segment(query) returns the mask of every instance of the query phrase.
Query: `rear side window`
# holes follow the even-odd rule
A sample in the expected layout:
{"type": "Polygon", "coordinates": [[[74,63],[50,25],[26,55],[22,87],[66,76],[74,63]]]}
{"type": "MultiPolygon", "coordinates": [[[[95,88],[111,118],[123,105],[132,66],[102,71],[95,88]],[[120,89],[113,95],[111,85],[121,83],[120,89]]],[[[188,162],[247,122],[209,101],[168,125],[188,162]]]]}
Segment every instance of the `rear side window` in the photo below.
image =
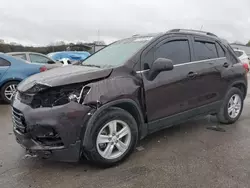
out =
{"type": "Polygon", "coordinates": [[[188,40],[175,40],[166,43],[157,48],[154,55],[154,60],[156,60],[158,58],[165,58],[170,59],[172,60],[174,64],[179,64],[183,63],[190,62],[190,52],[188,40]]]}
{"type": "Polygon", "coordinates": [[[16,55],[11,55],[17,58],[20,58],[24,60],[28,60],[27,59],[25,54],[14,54],[16,55]]]}
{"type": "Polygon", "coordinates": [[[0,67],[6,66],[10,66],[11,65],[10,62],[2,58],[0,58],[0,67]]]}
{"type": "Polygon", "coordinates": [[[32,63],[36,63],[47,64],[48,62],[49,60],[50,62],[50,59],[46,57],[40,55],[34,54],[30,54],[30,60],[32,63]]]}
{"type": "Polygon", "coordinates": [[[217,58],[217,52],[216,48],[215,43],[206,42],[202,41],[195,41],[194,44],[194,49],[196,56],[197,60],[203,60],[217,58]]]}

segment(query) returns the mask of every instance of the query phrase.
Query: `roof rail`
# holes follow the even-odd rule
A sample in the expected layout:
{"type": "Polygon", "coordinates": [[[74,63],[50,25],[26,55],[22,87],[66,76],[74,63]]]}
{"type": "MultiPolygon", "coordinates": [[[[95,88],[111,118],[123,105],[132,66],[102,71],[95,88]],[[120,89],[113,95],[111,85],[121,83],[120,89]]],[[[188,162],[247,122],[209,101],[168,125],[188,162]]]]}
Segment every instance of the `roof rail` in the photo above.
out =
{"type": "Polygon", "coordinates": [[[131,36],[133,37],[141,36],[138,34],[134,34],[134,35],[131,36]]]}
{"type": "Polygon", "coordinates": [[[217,37],[217,35],[213,34],[214,33],[199,30],[187,29],[173,29],[168,31],[169,32],[187,32],[196,33],[205,34],[211,36],[217,37]]]}

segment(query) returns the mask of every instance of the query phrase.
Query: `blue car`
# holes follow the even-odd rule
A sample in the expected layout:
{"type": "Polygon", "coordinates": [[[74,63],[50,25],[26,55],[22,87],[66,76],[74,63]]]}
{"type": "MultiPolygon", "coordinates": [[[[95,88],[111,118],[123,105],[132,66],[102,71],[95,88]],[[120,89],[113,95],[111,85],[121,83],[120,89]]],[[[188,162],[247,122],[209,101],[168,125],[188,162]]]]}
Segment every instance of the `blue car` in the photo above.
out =
{"type": "Polygon", "coordinates": [[[32,64],[27,62],[2,53],[0,53],[0,96],[5,102],[10,103],[10,102],[12,98],[15,93],[17,85],[23,80],[28,77],[34,74],[42,72],[46,70],[47,70],[45,66],[40,64],[32,64]]]}
{"type": "Polygon", "coordinates": [[[60,61],[60,60],[65,58],[70,60],[71,61],[80,61],[85,60],[89,55],[90,57],[90,53],[85,51],[64,51],[60,52],[56,52],[50,53],[47,55],[55,61],[60,61]]]}

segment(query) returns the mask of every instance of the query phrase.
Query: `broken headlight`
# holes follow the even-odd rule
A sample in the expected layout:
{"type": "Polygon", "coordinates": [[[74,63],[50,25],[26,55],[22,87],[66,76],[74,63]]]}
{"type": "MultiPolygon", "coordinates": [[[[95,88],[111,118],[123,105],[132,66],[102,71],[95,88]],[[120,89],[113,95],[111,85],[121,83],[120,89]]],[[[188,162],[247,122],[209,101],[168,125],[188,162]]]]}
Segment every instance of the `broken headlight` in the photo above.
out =
{"type": "Polygon", "coordinates": [[[76,93],[71,93],[68,98],[70,102],[71,101],[77,102],[81,104],[82,104],[86,95],[89,93],[90,89],[90,87],[88,86],[83,86],[79,94],[79,95],[74,94],[76,93]]]}
{"type": "Polygon", "coordinates": [[[24,92],[31,94],[32,92],[33,94],[36,93],[40,92],[49,88],[50,86],[42,84],[43,83],[36,83],[36,84],[31,87],[31,88],[24,92]]]}
{"type": "Polygon", "coordinates": [[[88,92],[89,92],[90,88],[91,87],[79,85],[71,85],[67,86],[53,87],[38,93],[38,94],[34,96],[34,98],[32,102],[33,105],[32,106],[33,108],[46,107],[50,107],[63,105],[68,103],[72,101],[82,104],[85,97],[88,92]]]}

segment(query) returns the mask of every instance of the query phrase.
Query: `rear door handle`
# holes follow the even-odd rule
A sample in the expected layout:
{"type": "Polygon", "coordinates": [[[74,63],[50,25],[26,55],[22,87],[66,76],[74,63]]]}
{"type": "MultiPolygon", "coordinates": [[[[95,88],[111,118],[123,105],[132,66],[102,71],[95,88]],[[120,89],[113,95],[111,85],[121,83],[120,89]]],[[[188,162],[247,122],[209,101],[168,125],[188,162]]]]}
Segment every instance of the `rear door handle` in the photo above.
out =
{"type": "Polygon", "coordinates": [[[195,78],[198,74],[199,73],[193,72],[189,72],[187,76],[189,78],[195,78]]]}
{"type": "Polygon", "coordinates": [[[226,61],[223,65],[223,67],[228,68],[229,66],[229,65],[226,61]]]}

